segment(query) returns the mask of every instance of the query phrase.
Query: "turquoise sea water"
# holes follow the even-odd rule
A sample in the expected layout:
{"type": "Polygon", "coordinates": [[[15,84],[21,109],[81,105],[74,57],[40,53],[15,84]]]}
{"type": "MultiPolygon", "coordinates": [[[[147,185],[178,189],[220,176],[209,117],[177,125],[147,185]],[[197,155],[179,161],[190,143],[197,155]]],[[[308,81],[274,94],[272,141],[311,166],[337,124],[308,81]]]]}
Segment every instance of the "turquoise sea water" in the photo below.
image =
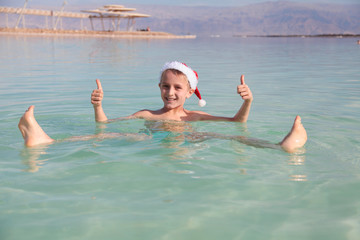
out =
{"type": "MultiPolygon", "coordinates": [[[[358,240],[360,236],[360,47],[353,38],[202,38],[191,40],[125,40],[94,38],[52,38],[0,36],[0,133],[0,239],[275,239],[358,240]],[[296,154],[289,154],[275,149],[257,148],[229,140],[213,139],[197,143],[183,142],[177,133],[163,131],[153,133],[152,138],[139,141],[121,138],[57,143],[46,147],[26,149],[17,126],[18,120],[29,105],[35,105],[35,115],[39,123],[51,137],[58,139],[104,132],[136,133],[149,132],[143,120],[118,121],[107,125],[96,125],[90,100],[91,91],[96,87],[95,79],[100,77],[105,92],[104,109],[109,118],[125,116],[141,109],[159,109],[162,103],[157,86],[160,68],[168,60],[177,60],[185,62],[199,72],[199,88],[208,105],[203,110],[215,115],[233,116],[243,102],[235,92],[241,74],[245,74],[245,80],[253,92],[254,101],[248,123],[200,122],[190,124],[197,131],[240,135],[278,142],[285,136],[297,114],[301,116],[309,138],[304,151],[296,154]]],[[[186,104],[186,108],[194,110],[199,109],[193,96],[186,104]]]]}

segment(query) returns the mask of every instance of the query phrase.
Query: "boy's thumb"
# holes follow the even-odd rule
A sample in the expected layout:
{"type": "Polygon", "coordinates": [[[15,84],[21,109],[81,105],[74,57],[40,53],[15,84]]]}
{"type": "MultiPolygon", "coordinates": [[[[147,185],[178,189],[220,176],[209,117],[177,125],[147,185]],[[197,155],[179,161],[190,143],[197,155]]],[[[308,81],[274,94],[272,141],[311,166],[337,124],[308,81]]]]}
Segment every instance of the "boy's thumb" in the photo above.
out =
{"type": "Polygon", "coordinates": [[[244,75],[241,75],[241,80],[240,78],[241,82],[241,85],[245,85],[244,75]]]}
{"type": "Polygon", "coordinates": [[[96,79],[97,88],[100,90],[102,90],[102,86],[100,80],[98,79],[96,79]]]}

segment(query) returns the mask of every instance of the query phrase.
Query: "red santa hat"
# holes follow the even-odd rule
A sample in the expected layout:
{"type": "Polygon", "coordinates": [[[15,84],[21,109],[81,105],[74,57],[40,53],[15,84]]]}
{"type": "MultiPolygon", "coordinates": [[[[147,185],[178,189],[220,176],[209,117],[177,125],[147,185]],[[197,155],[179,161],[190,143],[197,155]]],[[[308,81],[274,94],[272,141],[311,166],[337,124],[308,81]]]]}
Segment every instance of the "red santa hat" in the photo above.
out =
{"type": "Polygon", "coordinates": [[[198,76],[197,72],[193,70],[184,63],[178,62],[179,61],[174,61],[172,62],[168,62],[163,66],[161,70],[161,74],[166,70],[170,69],[174,69],[179,71],[183,73],[187,78],[189,82],[191,89],[193,89],[195,90],[195,94],[199,99],[199,103],[198,103],[200,107],[204,107],[206,105],[206,101],[202,99],[201,95],[197,87],[198,81],[198,76]]]}

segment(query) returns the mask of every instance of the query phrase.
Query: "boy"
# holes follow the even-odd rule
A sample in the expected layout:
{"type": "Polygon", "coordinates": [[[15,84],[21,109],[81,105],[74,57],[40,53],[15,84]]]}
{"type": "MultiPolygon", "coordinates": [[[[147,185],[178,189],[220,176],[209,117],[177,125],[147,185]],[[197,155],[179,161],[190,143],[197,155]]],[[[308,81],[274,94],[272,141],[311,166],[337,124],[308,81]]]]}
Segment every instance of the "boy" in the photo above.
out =
{"type": "MultiPolygon", "coordinates": [[[[225,117],[213,116],[201,111],[191,111],[184,109],[184,102],[195,93],[200,99],[199,105],[205,105],[197,88],[198,79],[197,73],[183,63],[177,62],[171,62],[165,64],[161,71],[159,87],[164,105],[160,110],[141,110],[125,118],[128,119],[140,118],[153,121],[161,121],[165,120],[178,121],[199,121],[203,120],[212,121],[230,121],[245,122],[247,121],[253,97],[249,87],[245,84],[243,74],[241,77],[241,85],[237,86],[237,91],[244,100],[240,110],[236,113],[234,117],[225,117]]],[[[23,136],[26,146],[33,146],[39,144],[48,144],[55,141],[46,134],[35,120],[33,112],[34,106],[30,106],[19,122],[19,128],[23,136]]],[[[302,147],[306,143],[307,139],[306,131],[301,123],[301,119],[298,115],[295,119],[293,126],[289,133],[279,145],[287,152],[293,152],[298,148],[302,147]]],[[[97,88],[92,92],[91,99],[94,109],[96,122],[107,122],[109,121],[104,112],[102,107],[103,91],[100,80],[96,80],[97,88]]],[[[201,133],[202,138],[213,137],[238,140],[251,145],[251,140],[243,140],[246,138],[239,136],[225,136],[209,133],[201,133]]],[[[90,136],[84,136],[83,139],[77,138],[74,140],[85,140],[96,137],[95,134],[90,136]]],[[[113,137],[125,134],[108,134],[101,137],[113,137]]]]}
{"type": "MultiPolygon", "coordinates": [[[[128,118],[142,118],[148,120],[164,120],[187,121],[214,120],[212,121],[229,121],[246,122],[250,111],[251,104],[253,99],[251,91],[244,81],[244,75],[241,76],[241,85],[238,85],[237,90],[238,92],[244,100],[242,106],[235,116],[231,118],[227,117],[221,117],[213,116],[201,111],[189,111],[184,108],[185,101],[194,93],[200,98],[199,104],[205,105],[205,101],[201,99],[201,96],[197,88],[198,78],[197,73],[185,64],[176,61],[167,63],[162,67],[159,87],[164,105],[161,109],[153,111],[149,110],[141,110],[127,117],[128,118]]],[[[95,119],[98,122],[106,122],[108,119],[103,110],[101,102],[103,98],[103,90],[99,79],[95,80],[99,89],[94,90],[91,96],[91,101],[94,107],[95,119]]]]}

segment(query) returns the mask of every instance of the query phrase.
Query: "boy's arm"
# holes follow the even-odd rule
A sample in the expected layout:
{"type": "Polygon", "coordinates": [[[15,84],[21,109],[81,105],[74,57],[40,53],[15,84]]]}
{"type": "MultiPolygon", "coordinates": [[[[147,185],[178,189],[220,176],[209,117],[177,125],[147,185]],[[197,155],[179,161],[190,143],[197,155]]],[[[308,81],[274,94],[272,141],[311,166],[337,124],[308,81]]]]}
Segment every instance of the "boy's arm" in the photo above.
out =
{"type": "Polygon", "coordinates": [[[100,80],[98,79],[96,79],[97,87],[97,89],[93,90],[92,94],[91,95],[91,103],[93,104],[95,116],[95,121],[98,122],[106,122],[108,119],[105,114],[102,107],[103,91],[100,80]]]}
{"type": "Polygon", "coordinates": [[[248,117],[250,112],[251,104],[253,100],[252,92],[251,91],[249,87],[245,84],[244,75],[241,75],[241,85],[238,85],[237,87],[237,91],[244,101],[240,109],[236,114],[233,119],[235,119],[233,121],[243,122],[247,122],[248,117]]]}
{"type": "Polygon", "coordinates": [[[253,98],[252,94],[249,88],[245,83],[244,79],[244,75],[241,75],[241,85],[237,85],[237,91],[244,101],[241,107],[234,117],[229,117],[213,116],[209,114],[202,112],[197,112],[197,116],[193,118],[197,120],[201,120],[220,121],[230,121],[243,122],[247,122],[253,98]]]}

